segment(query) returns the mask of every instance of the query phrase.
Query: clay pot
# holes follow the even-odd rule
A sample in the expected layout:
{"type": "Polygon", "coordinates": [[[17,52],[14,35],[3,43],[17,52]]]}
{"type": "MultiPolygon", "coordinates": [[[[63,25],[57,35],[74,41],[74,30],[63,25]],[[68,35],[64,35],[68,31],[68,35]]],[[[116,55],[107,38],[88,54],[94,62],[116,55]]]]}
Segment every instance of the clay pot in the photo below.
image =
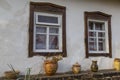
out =
{"type": "Polygon", "coordinates": [[[120,58],[115,58],[114,61],[114,69],[118,71],[120,71],[120,58]]]}
{"type": "Polygon", "coordinates": [[[92,73],[93,72],[97,72],[98,70],[98,68],[97,61],[92,61],[91,68],[92,73]]]}
{"type": "Polygon", "coordinates": [[[80,72],[81,68],[81,66],[77,63],[72,66],[72,70],[74,74],[78,74],[80,72]]]}
{"type": "Polygon", "coordinates": [[[11,79],[16,79],[17,78],[17,74],[18,76],[20,72],[18,71],[16,71],[16,73],[12,71],[7,71],[5,72],[4,73],[6,78],[11,79]]]}
{"type": "Polygon", "coordinates": [[[44,67],[46,75],[50,76],[55,74],[57,70],[58,66],[58,62],[53,60],[45,60],[44,63],[44,67]]]}

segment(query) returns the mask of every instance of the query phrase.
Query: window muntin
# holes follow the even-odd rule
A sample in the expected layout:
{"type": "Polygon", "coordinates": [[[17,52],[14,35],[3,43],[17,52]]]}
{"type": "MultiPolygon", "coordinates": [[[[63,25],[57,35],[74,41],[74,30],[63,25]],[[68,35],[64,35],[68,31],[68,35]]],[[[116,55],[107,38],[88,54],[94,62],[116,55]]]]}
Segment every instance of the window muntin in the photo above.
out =
{"type": "Polygon", "coordinates": [[[100,20],[96,20],[88,19],[88,49],[89,53],[106,53],[110,50],[109,49],[108,47],[109,45],[108,45],[108,31],[107,32],[108,27],[107,24],[108,26],[107,21],[100,20]],[[107,44],[108,46],[107,46],[106,46],[107,44]]]}
{"type": "MultiPolygon", "coordinates": [[[[62,19],[62,15],[58,15],[54,14],[56,15],[52,14],[44,13],[44,14],[40,12],[39,13],[37,12],[33,13],[35,14],[34,27],[35,25],[34,30],[34,36],[37,36],[35,37],[34,38],[34,46],[33,48],[34,52],[62,52],[62,22],[61,19],[62,21],[61,17],[62,19]],[[54,16],[57,18],[59,23],[61,23],[61,24],[55,23],[56,24],[52,23],[46,22],[43,23],[43,22],[37,22],[37,20],[39,16],[35,16],[37,15],[40,14],[41,14],[45,16],[51,17],[51,14],[53,18],[54,18],[54,16]]],[[[39,20],[40,21],[40,19],[43,19],[41,18],[39,18],[39,20]]]]}

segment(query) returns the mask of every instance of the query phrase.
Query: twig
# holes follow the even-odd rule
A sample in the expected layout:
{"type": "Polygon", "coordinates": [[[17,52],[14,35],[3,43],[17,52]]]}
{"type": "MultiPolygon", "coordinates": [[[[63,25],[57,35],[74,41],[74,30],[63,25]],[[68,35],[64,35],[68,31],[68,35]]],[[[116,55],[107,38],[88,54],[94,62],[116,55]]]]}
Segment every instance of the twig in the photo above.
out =
{"type": "Polygon", "coordinates": [[[16,74],[16,72],[12,65],[11,64],[7,64],[10,69],[16,74]]]}

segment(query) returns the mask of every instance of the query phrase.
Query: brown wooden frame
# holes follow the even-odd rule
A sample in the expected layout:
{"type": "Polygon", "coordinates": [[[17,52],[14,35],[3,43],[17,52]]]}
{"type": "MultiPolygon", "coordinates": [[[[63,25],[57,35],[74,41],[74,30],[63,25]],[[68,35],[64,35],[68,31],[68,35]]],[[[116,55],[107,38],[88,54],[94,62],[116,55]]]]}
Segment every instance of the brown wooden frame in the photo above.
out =
{"type": "Polygon", "coordinates": [[[57,55],[62,54],[64,58],[65,57],[67,56],[66,45],[66,7],[57,5],[55,4],[50,3],[46,3],[42,2],[44,3],[38,2],[30,2],[30,17],[29,21],[30,19],[29,24],[29,47],[28,45],[29,49],[29,57],[36,56],[34,55],[48,56],[49,53],[49,56],[57,55]],[[56,14],[62,14],[62,28],[63,26],[62,33],[62,37],[63,35],[62,40],[63,47],[62,48],[63,51],[61,52],[55,52],[51,54],[52,53],[46,52],[33,52],[33,37],[34,23],[34,14],[35,10],[37,12],[44,12],[56,14]]]}
{"type": "Polygon", "coordinates": [[[110,57],[111,59],[112,55],[112,48],[111,44],[112,46],[111,32],[111,15],[106,14],[102,12],[97,11],[95,12],[84,12],[84,18],[85,22],[84,20],[85,24],[85,46],[86,54],[86,58],[88,58],[90,56],[101,56],[110,57]],[[109,53],[98,53],[100,54],[94,53],[89,53],[88,48],[88,27],[87,23],[88,19],[102,20],[107,21],[108,21],[108,34],[109,48],[109,53]]]}

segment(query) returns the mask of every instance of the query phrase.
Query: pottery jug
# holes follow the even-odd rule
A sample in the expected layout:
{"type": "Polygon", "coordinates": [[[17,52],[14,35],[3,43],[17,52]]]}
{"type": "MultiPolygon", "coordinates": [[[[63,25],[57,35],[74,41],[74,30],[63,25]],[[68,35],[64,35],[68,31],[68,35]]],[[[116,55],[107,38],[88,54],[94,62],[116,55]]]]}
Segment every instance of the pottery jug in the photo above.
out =
{"type": "Polygon", "coordinates": [[[118,71],[120,71],[120,58],[115,58],[114,61],[114,69],[118,71]]]}
{"type": "Polygon", "coordinates": [[[91,68],[92,73],[93,72],[97,72],[98,70],[98,68],[97,61],[92,61],[91,68]]]}

